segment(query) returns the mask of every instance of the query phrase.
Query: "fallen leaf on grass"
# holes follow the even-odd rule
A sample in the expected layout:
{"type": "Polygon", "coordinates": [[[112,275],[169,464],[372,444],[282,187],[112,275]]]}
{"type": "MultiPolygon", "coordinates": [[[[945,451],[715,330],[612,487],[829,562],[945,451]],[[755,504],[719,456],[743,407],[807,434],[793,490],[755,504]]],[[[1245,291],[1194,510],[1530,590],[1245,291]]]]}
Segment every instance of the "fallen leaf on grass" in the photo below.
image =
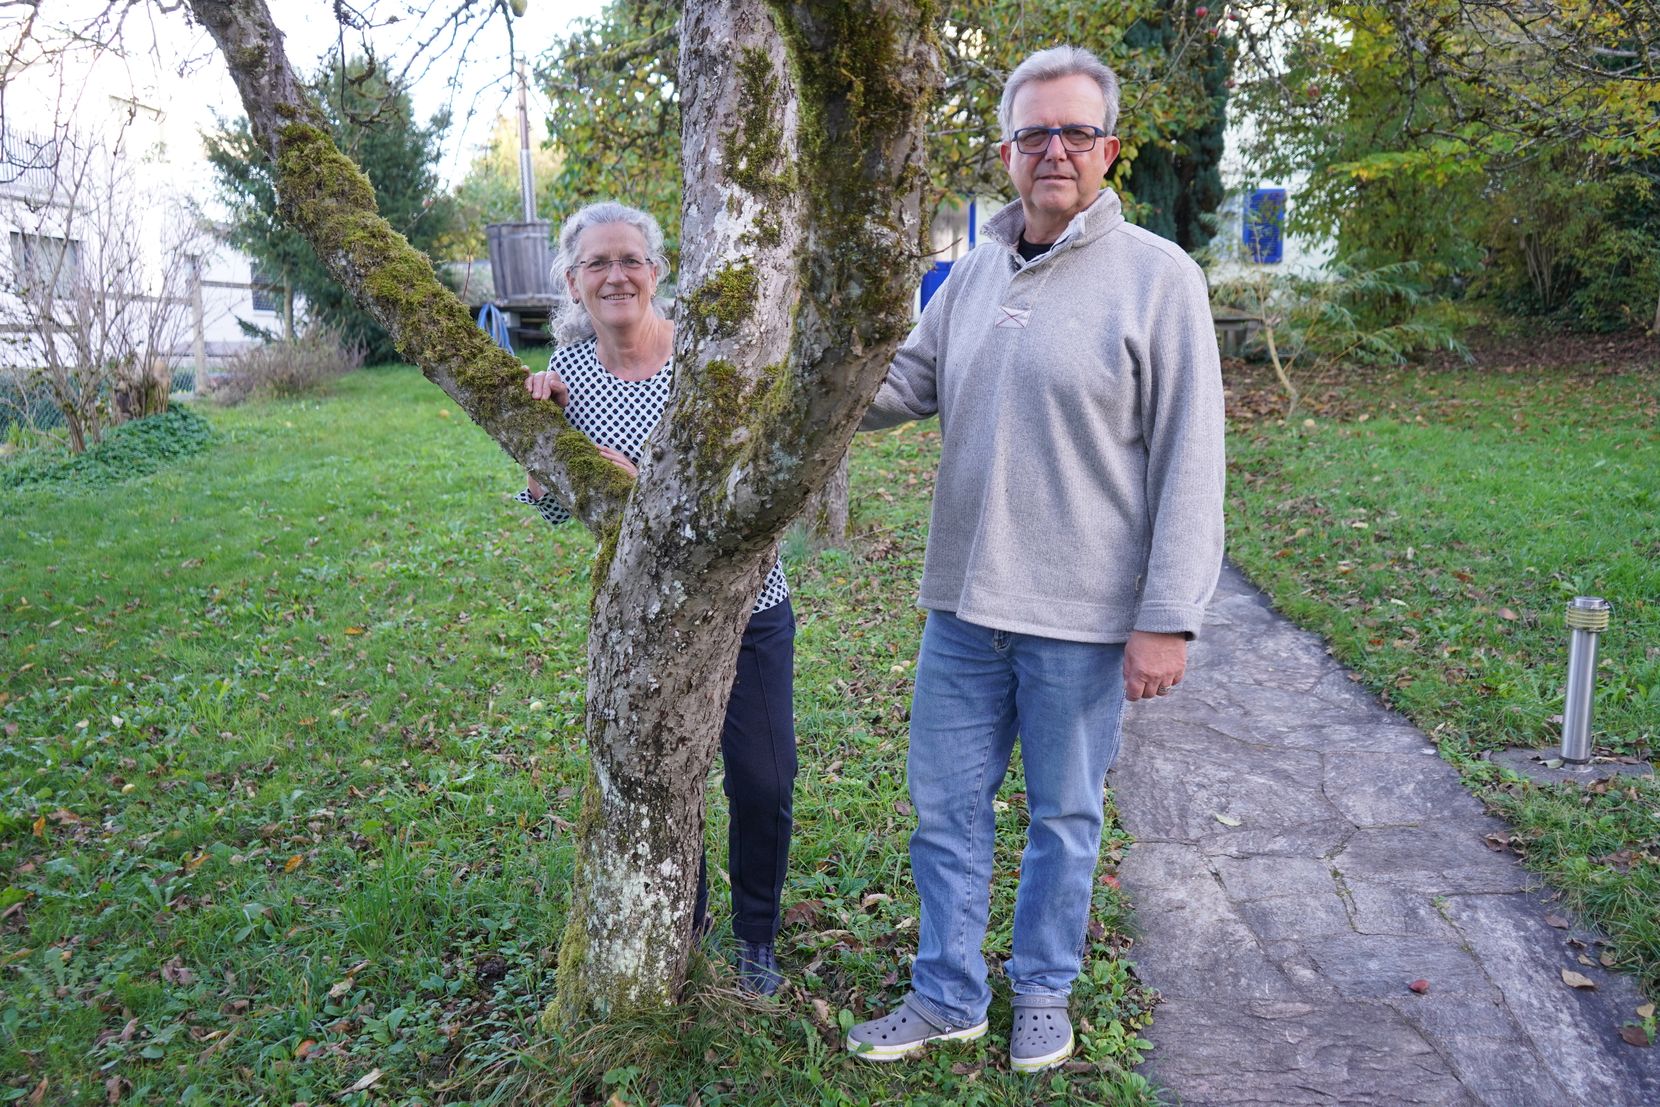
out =
{"type": "Polygon", "coordinates": [[[186,986],[192,984],[196,978],[194,972],[182,964],[180,957],[175,957],[161,967],[161,975],[165,982],[186,986]]]}
{"type": "Polygon", "coordinates": [[[891,901],[891,895],[884,893],[872,893],[863,897],[861,901],[861,908],[867,911],[880,904],[891,901]]]}
{"type": "Polygon", "coordinates": [[[1636,1008],[1636,1014],[1640,1017],[1646,1019],[1654,1016],[1656,1009],[1655,1003],[1646,1003],[1636,1008]]]}
{"type": "Polygon", "coordinates": [[[316,1039],[307,1039],[302,1041],[296,1049],[295,1055],[296,1059],[303,1060],[316,1048],[317,1044],[316,1039]]]}
{"type": "Polygon", "coordinates": [[[1642,1026],[1634,1025],[1627,1025],[1621,1028],[1620,1037],[1628,1044],[1640,1047],[1648,1047],[1651,1043],[1647,1032],[1642,1026]]]}
{"type": "Polygon", "coordinates": [[[331,986],[327,994],[330,999],[338,999],[349,993],[352,989],[354,985],[354,979],[350,976],[347,977],[337,982],[331,986]]]}
{"type": "Polygon", "coordinates": [[[1554,914],[1548,914],[1545,918],[1546,924],[1554,928],[1566,929],[1571,926],[1569,920],[1554,914]]]}
{"type": "Polygon", "coordinates": [[[221,1036],[200,1052],[197,1059],[199,1064],[207,1062],[211,1057],[222,1049],[240,1033],[241,1026],[237,1026],[226,1032],[221,1032],[221,1036]]]}
{"type": "Polygon", "coordinates": [[[1430,982],[1426,979],[1421,978],[1408,983],[1409,990],[1417,994],[1426,994],[1430,989],[1430,982]]]}
{"type": "Polygon", "coordinates": [[[292,873],[304,863],[304,856],[300,854],[294,854],[285,863],[283,869],[284,873],[292,873]]]}
{"type": "Polygon", "coordinates": [[[820,898],[795,902],[785,910],[782,921],[783,926],[788,927],[799,925],[813,927],[826,904],[820,898]]]}
{"type": "Polygon", "coordinates": [[[821,1025],[826,1026],[832,1025],[832,1019],[828,1004],[824,999],[817,997],[812,997],[811,1002],[816,1021],[821,1025]]]}
{"type": "Polygon", "coordinates": [[[335,1094],[335,1098],[342,1099],[351,1094],[365,1090],[380,1080],[383,1073],[377,1068],[372,1070],[348,1087],[335,1094]]]}
{"type": "Polygon", "coordinates": [[[1564,983],[1573,988],[1580,989],[1594,989],[1598,986],[1593,980],[1577,972],[1567,969],[1561,969],[1561,976],[1564,983]]]}
{"type": "Polygon", "coordinates": [[[1515,621],[1519,619],[1519,615],[1512,609],[1508,607],[1501,607],[1498,612],[1499,616],[1506,621],[1515,621]]]}
{"type": "Polygon", "coordinates": [[[130,1085],[121,1075],[114,1075],[105,1081],[106,1104],[113,1105],[119,1103],[124,1091],[130,1085]]]}
{"type": "Polygon", "coordinates": [[[49,1081],[48,1077],[43,1076],[40,1082],[29,1095],[28,1100],[30,1107],[39,1107],[43,1103],[46,1091],[48,1087],[49,1081]]]}

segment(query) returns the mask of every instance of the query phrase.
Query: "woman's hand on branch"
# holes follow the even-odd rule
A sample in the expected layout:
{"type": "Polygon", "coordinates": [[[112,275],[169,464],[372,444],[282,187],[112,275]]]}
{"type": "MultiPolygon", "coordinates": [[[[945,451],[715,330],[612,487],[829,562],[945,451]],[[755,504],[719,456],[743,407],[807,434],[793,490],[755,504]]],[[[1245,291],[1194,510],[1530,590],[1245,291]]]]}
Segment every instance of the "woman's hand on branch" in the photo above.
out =
{"type": "Polygon", "coordinates": [[[560,375],[552,369],[528,374],[525,383],[526,389],[535,400],[551,400],[562,408],[569,406],[569,388],[560,375]]]}
{"type": "Polygon", "coordinates": [[[620,468],[631,477],[638,477],[638,467],[624,454],[607,446],[596,445],[598,452],[608,461],[620,468]]]}

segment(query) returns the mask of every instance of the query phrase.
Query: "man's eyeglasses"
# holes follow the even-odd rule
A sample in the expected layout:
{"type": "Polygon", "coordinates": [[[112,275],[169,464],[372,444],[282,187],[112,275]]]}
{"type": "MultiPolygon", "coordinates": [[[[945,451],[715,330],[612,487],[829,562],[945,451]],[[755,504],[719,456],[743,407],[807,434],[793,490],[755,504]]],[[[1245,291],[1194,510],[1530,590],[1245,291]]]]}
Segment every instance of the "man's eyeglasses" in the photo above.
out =
{"type": "Polygon", "coordinates": [[[1013,142],[1017,150],[1024,154],[1037,155],[1045,153],[1048,149],[1053,136],[1059,135],[1064,149],[1071,153],[1084,153],[1093,149],[1098,139],[1105,137],[1107,133],[1100,127],[1073,124],[1059,127],[1045,127],[1037,126],[1022,128],[1014,132],[1013,142]]]}
{"type": "Polygon", "coordinates": [[[613,265],[620,266],[625,273],[636,273],[648,264],[647,260],[636,256],[626,256],[616,259],[596,258],[578,262],[569,268],[573,270],[581,270],[587,273],[596,275],[608,272],[613,265]]]}

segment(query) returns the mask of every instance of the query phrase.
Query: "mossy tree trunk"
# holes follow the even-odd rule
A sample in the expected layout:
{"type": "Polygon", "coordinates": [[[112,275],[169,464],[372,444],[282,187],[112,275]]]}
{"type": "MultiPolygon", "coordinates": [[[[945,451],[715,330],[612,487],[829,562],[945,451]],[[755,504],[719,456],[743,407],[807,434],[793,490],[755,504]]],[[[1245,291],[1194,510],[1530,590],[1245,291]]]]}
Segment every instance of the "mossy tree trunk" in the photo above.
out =
{"type": "Polygon", "coordinates": [[[685,187],[676,388],[667,419],[633,484],[548,406],[528,400],[522,365],[493,346],[419,255],[377,215],[367,180],[332,144],[289,66],[264,0],[190,0],[191,12],[213,35],[230,65],[256,138],[274,160],[283,215],[308,239],[334,275],[393,335],[401,351],[602,538],[590,628],[587,731],[592,767],[579,840],[573,903],[560,957],[558,1016],[578,1019],[673,1001],[685,977],[707,772],[713,758],[742,628],[781,533],[835,469],[905,330],[924,243],[922,114],[938,75],[929,7],[912,0],[693,0],[685,6],[681,71],[685,187]]]}

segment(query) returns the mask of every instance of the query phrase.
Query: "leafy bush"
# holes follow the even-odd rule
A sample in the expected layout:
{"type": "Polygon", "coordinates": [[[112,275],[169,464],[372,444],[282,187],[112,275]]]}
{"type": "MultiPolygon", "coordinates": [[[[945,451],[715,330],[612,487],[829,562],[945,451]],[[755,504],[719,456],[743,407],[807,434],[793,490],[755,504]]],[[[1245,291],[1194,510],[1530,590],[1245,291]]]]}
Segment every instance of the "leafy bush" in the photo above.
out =
{"type": "Polygon", "coordinates": [[[34,451],[11,466],[0,470],[0,489],[42,483],[71,483],[77,486],[101,487],[158,471],[174,461],[190,456],[206,448],[214,436],[210,424],[186,406],[178,403],[162,414],[126,422],[107,432],[101,442],[74,456],[34,451]]]}
{"type": "Polygon", "coordinates": [[[1412,355],[1441,349],[1467,355],[1458,333],[1472,321],[1470,313],[1458,304],[1436,297],[1427,287],[1417,262],[1398,262],[1369,268],[1333,261],[1324,277],[1255,265],[1213,275],[1212,299],[1217,305],[1256,324],[1263,346],[1262,352],[1287,396],[1287,416],[1295,411],[1300,399],[1296,377],[1321,374],[1336,366],[1399,364],[1412,355]]]}
{"type": "Polygon", "coordinates": [[[315,391],[363,365],[364,349],[361,344],[344,342],[336,332],[326,328],[312,328],[293,342],[275,342],[252,348],[234,358],[223,373],[210,378],[210,395],[218,403],[231,407],[253,397],[292,397],[315,391]]]}

